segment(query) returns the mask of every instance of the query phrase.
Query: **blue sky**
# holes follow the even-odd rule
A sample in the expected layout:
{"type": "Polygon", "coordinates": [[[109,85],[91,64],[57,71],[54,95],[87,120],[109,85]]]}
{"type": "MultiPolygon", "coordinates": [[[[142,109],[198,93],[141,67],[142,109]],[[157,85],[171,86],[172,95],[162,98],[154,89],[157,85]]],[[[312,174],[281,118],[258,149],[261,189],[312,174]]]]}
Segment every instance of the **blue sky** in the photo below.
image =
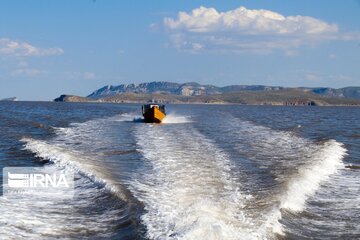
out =
{"type": "Polygon", "coordinates": [[[1,0],[0,5],[0,99],[15,96],[22,100],[51,100],[63,93],[86,96],[96,89],[108,84],[135,83],[154,81],[188,82],[193,81],[221,86],[233,84],[253,84],[314,87],[319,86],[333,87],[360,86],[360,1],[353,0],[335,1],[312,0],[264,1],[193,1],[126,1],[94,0],[35,1],[1,0]]]}

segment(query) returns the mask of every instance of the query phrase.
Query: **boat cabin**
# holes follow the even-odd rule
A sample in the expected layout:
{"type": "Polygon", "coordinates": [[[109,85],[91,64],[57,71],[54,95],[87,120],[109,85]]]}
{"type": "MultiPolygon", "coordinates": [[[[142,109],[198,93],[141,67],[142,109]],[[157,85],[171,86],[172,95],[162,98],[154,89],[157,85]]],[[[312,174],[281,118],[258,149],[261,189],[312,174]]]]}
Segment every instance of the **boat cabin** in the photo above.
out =
{"type": "Polygon", "coordinates": [[[152,109],[154,107],[161,111],[164,115],[165,113],[165,105],[159,104],[144,104],[142,107],[142,114],[145,115],[145,113],[152,109]]]}

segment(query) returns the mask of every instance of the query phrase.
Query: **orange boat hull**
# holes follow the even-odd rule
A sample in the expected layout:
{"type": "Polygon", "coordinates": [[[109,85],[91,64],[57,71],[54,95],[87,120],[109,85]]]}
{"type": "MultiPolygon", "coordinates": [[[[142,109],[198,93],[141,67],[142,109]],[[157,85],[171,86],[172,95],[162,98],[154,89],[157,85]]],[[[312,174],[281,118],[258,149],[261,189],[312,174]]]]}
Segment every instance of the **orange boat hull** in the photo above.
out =
{"type": "Polygon", "coordinates": [[[162,112],[156,107],[152,107],[152,108],[145,112],[144,114],[144,118],[145,122],[150,123],[161,123],[163,119],[164,119],[166,115],[162,112]]]}

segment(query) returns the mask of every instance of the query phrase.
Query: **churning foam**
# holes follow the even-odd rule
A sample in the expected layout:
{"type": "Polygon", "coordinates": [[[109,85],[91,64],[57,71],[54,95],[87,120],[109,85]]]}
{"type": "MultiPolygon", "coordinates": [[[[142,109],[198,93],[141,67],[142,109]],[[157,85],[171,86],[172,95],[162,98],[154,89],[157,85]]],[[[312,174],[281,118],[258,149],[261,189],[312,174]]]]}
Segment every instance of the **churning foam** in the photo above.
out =
{"type": "Polygon", "coordinates": [[[143,120],[142,116],[139,115],[135,113],[122,113],[124,114],[115,115],[117,116],[111,118],[115,120],[115,121],[124,122],[143,122],[143,120]]]}
{"type": "Polygon", "coordinates": [[[124,195],[116,180],[112,179],[107,172],[102,163],[90,158],[83,153],[74,150],[66,149],[61,146],[57,146],[53,144],[50,144],[44,141],[28,138],[24,138],[20,140],[25,143],[24,149],[28,150],[36,154],[40,158],[49,160],[52,162],[61,166],[64,166],[76,171],[80,172],[84,174],[93,180],[102,184],[108,189],[118,196],[120,199],[127,200],[125,193],[124,195]]]}
{"type": "Polygon", "coordinates": [[[246,195],[239,190],[239,183],[233,175],[231,162],[226,155],[213,143],[195,129],[188,125],[179,125],[170,127],[165,125],[140,125],[136,132],[139,148],[151,168],[143,173],[130,183],[133,192],[145,205],[146,212],[141,218],[147,228],[147,236],[152,239],[257,239],[255,227],[246,217],[243,210],[244,203],[250,196],[246,195]]]}
{"type": "Polygon", "coordinates": [[[257,213],[259,217],[257,222],[261,225],[258,232],[263,232],[262,236],[269,236],[265,232],[283,234],[283,226],[278,222],[282,218],[281,209],[297,212],[303,211],[306,206],[306,201],[314,195],[326,181],[330,179],[331,175],[344,167],[342,160],[346,154],[346,150],[342,144],[334,140],[330,140],[321,144],[317,144],[311,140],[297,136],[293,132],[275,130],[264,126],[257,125],[247,121],[242,121],[236,118],[229,116],[227,124],[232,129],[227,134],[231,134],[231,139],[237,139],[235,146],[240,154],[244,154],[250,160],[261,166],[265,165],[269,169],[269,173],[275,176],[278,182],[284,182],[278,186],[285,189],[275,193],[268,203],[268,209],[262,214],[257,213]]]}
{"type": "Polygon", "coordinates": [[[174,113],[170,113],[169,115],[168,113],[162,122],[165,123],[187,123],[192,122],[190,118],[191,117],[178,115],[174,113]]]}
{"type": "MultiPolygon", "coordinates": [[[[128,219],[127,204],[122,208],[117,205],[111,199],[107,197],[110,190],[121,199],[124,199],[122,194],[117,185],[113,184],[113,180],[105,174],[102,168],[95,165],[93,161],[83,153],[68,149],[64,146],[60,146],[44,141],[27,138],[23,138],[24,148],[36,154],[38,157],[52,161],[55,164],[44,165],[44,168],[54,168],[66,171],[74,171],[76,176],[75,180],[76,184],[74,199],[64,199],[54,194],[49,195],[32,191],[28,194],[20,194],[10,198],[5,196],[0,198],[0,226],[0,235],[5,238],[14,239],[22,238],[31,239],[47,239],[87,237],[94,238],[110,238],[118,224],[128,219]],[[103,200],[102,204],[111,204],[105,208],[93,204],[98,202],[103,200]],[[99,188],[98,182],[105,187],[99,188]],[[83,211],[90,208],[90,211],[83,211]],[[82,177],[86,175],[89,177],[82,177]]],[[[60,129],[59,131],[70,133],[64,129],[60,129]]]]}
{"type": "Polygon", "coordinates": [[[321,184],[323,182],[327,180],[331,174],[334,174],[339,169],[344,167],[342,159],[346,154],[346,150],[341,143],[334,140],[331,140],[324,143],[324,146],[322,146],[313,158],[313,162],[299,169],[299,175],[290,181],[288,185],[288,189],[284,197],[281,201],[280,208],[285,208],[289,210],[298,212],[304,210],[305,203],[308,197],[314,194],[321,184]]]}
{"type": "MultiPolygon", "coordinates": [[[[170,124],[183,123],[187,123],[192,122],[191,118],[188,116],[178,115],[175,113],[170,113],[166,115],[167,116],[163,119],[162,123],[170,124]]],[[[116,121],[123,122],[144,122],[144,121],[143,117],[135,113],[124,113],[122,114],[116,115],[115,117],[111,117],[111,119],[116,121]]]]}
{"type": "Polygon", "coordinates": [[[306,201],[315,194],[322,184],[329,180],[330,176],[339,170],[345,168],[342,160],[347,151],[342,144],[334,140],[330,140],[325,142],[323,146],[319,146],[318,150],[313,157],[311,161],[300,168],[297,175],[290,178],[286,189],[280,199],[280,203],[279,207],[272,210],[268,215],[267,221],[265,225],[269,228],[272,228],[274,233],[283,234],[283,226],[278,221],[282,218],[281,213],[281,208],[295,212],[300,212],[304,210],[306,206],[306,201]]]}

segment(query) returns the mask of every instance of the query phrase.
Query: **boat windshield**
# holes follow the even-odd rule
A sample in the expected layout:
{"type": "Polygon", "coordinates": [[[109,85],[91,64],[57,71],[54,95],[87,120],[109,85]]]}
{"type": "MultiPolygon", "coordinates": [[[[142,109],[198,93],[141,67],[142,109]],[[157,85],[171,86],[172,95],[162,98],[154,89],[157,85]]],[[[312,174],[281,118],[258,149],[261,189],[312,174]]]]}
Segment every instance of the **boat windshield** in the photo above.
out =
{"type": "Polygon", "coordinates": [[[158,108],[159,110],[165,114],[165,107],[164,105],[152,104],[146,104],[142,106],[142,110],[143,114],[147,111],[154,107],[158,108]]]}

